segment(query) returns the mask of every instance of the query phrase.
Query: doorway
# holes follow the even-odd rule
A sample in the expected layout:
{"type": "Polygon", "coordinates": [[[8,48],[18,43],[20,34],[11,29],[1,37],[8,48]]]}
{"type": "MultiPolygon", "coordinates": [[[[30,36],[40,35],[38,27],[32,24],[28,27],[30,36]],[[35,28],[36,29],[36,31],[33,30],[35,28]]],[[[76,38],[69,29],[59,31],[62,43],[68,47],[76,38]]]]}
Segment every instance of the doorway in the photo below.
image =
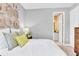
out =
{"type": "Polygon", "coordinates": [[[55,12],[53,15],[53,39],[54,41],[59,43],[62,44],[63,44],[63,40],[64,42],[63,37],[63,22],[64,16],[64,12],[55,12]]]}

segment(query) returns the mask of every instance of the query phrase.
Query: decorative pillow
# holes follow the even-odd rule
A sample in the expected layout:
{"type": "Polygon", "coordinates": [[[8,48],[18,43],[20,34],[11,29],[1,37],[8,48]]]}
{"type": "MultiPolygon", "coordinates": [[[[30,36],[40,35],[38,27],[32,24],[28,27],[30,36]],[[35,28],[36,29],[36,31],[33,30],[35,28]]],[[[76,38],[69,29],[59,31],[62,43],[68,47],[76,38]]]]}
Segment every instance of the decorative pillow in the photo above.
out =
{"type": "Polygon", "coordinates": [[[12,34],[8,33],[3,33],[7,42],[8,48],[8,50],[11,50],[17,46],[18,46],[18,44],[16,40],[14,39],[12,34]]]}
{"type": "Polygon", "coordinates": [[[14,33],[15,32],[19,32],[21,30],[17,29],[11,28],[11,32],[14,33]]]}
{"type": "Polygon", "coordinates": [[[28,42],[28,41],[27,37],[23,34],[24,35],[16,36],[15,38],[18,43],[19,46],[22,47],[28,42]]]}
{"type": "Polygon", "coordinates": [[[6,40],[2,32],[0,32],[0,49],[3,49],[8,47],[6,40]]]}
{"type": "Polygon", "coordinates": [[[18,36],[25,34],[24,32],[15,32],[17,31],[14,32],[12,33],[18,36]]]}

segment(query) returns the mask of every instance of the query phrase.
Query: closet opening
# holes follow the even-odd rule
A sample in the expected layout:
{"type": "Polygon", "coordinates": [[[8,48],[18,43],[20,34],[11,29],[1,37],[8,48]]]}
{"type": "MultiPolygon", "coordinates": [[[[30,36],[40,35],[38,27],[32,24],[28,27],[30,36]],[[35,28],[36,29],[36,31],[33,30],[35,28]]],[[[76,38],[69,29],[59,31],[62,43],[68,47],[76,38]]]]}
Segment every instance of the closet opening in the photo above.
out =
{"type": "Polygon", "coordinates": [[[53,40],[58,43],[61,44],[65,43],[64,42],[64,33],[63,35],[64,31],[64,27],[63,26],[65,17],[64,19],[64,12],[56,12],[54,13],[53,14],[53,40]]]}

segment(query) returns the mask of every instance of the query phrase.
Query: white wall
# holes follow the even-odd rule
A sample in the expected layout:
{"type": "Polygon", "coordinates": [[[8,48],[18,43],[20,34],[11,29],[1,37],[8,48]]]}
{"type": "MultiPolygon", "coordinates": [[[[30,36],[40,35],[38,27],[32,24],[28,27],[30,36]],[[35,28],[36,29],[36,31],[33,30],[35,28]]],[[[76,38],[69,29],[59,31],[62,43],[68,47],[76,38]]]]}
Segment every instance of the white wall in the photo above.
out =
{"type": "Polygon", "coordinates": [[[73,48],[74,46],[74,27],[79,27],[79,6],[77,6],[77,7],[70,11],[70,43],[73,48]]]}
{"type": "Polygon", "coordinates": [[[23,21],[24,23],[24,9],[19,3],[19,10],[18,10],[20,23],[20,27],[23,28],[24,26],[23,21]]]}
{"type": "Polygon", "coordinates": [[[33,38],[52,38],[53,35],[52,35],[52,21],[54,21],[52,20],[53,17],[52,17],[52,13],[50,13],[48,10],[31,10],[30,11],[28,10],[28,11],[26,11],[26,18],[25,19],[27,20],[25,22],[24,24],[29,27],[31,27],[32,33],[33,34],[33,38]],[[52,18],[51,17],[52,17],[52,18]]]}
{"type": "MultiPolygon", "coordinates": [[[[69,13],[68,9],[64,9],[60,8],[62,9],[41,9],[29,10],[25,10],[25,18],[24,25],[30,27],[32,31],[32,34],[33,38],[47,38],[52,39],[53,37],[53,32],[52,34],[53,30],[53,12],[60,11],[58,12],[64,11],[65,12],[65,16],[66,18],[65,19],[67,20],[64,20],[64,23],[67,23],[69,20],[69,13]]],[[[63,26],[65,29],[65,27],[68,29],[65,30],[64,28],[64,39],[65,43],[69,43],[69,31],[70,27],[69,29],[69,23],[63,26]],[[67,25],[68,25],[68,26],[67,27],[67,25]]]]}
{"type": "Polygon", "coordinates": [[[62,39],[65,39],[65,43],[69,43],[70,45],[70,35],[69,37],[70,33],[70,16],[69,12],[71,11],[66,11],[65,14],[65,24],[64,22],[65,26],[63,26],[65,31],[64,34],[65,34],[65,38],[62,39]]]}

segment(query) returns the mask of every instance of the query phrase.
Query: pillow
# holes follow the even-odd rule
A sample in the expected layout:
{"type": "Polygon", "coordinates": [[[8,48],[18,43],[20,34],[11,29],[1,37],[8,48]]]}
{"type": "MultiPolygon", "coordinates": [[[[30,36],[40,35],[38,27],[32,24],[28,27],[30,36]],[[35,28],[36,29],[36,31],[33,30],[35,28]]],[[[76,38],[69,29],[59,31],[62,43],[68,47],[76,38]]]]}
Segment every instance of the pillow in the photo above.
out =
{"type": "Polygon", "coordinates": [[[15,38],[18,43],[19,46],[22,47],[28,42],[28,41],[27,37],[23,34],[24,35],[16,36],[15,38]]]}
{"type": "Polygon", "coordinates": [[[8,50],[11,50],[17,46],[18,46],[18,45],[17,41],[16,41],[11,33],[3,33],[7,42],[8,48],[8,50]]]}
{"type": "Polygon", "coordinates": [[[11,33],[17,36],[19,36],[25,34],[24,32],[18,31],[20,32],[16,31],[11,33]]]}
{"type": "Polygon", "coordinates": [[[0,30],[0,32],[9,33],[10,33],[9,28],[4,29],[0,30]]]}
{"type": "Polygon", "coordinates": [[[15,32],[19,32],[21,30],[17,29],[11,28],[11,32],[14,33],[15,32]]]}
{"type": "Polygon", "coordinates": [[[8,47],[6,40],[2,32],[0,32],[0,49],[4,49],[8,47]]]}

